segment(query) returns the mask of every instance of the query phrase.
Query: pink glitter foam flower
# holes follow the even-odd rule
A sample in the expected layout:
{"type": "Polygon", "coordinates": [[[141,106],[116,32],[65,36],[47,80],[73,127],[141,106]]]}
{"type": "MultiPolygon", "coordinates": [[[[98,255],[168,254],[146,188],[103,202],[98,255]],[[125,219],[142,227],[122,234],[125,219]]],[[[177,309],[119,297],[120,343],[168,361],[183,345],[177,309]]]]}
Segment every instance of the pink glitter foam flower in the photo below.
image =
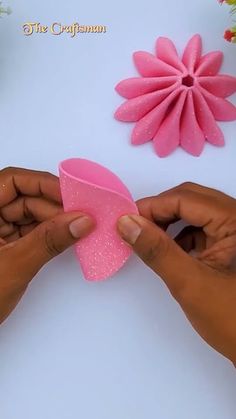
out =
{"type": "Polygon", "coordinates": [[[125,122],[136,122],[132,135],[132,144],[138,145],[153,140],[155,151],[161,157],[167,156],[179,146],[194,156],[199,156],[203,149],[205,140],[216,146],[224,146],[224,136],[216,121],[229,121],[236,120],[236,107],[225,99],[236,91],[236,77],[223,74],[218,74],[223,60],[223,53],[219,51],[211,52],[202,56],[202,41],[200,35],[196,35],[188,42],[181,61],[172,40],[162,37],[158,38],[156,44],[156,55],[141,51],[134,52],[134,63],[141,76],[121,81],[116,87],[116,91],[128,100],[118,108],[114,116],[117,120],[125,122]]]}

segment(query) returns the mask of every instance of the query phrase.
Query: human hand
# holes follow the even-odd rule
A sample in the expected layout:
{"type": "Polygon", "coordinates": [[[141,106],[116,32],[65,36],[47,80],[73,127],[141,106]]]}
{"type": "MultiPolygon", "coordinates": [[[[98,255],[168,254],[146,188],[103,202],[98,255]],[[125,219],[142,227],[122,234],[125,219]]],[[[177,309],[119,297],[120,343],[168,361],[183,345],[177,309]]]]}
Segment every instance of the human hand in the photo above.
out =
{"type": "Polygon", "coordinates": [[[137,204],[141,215],[124,216],[119,220],[118,227],[121,237],[129,243],[144,262],[164,280],[171,293],[181,306],[192,325],[208,344],[236,364],[236,274],[235,270],[236,244],[236,200],[218,191],[190,183],[186,183],[157,196],[140,200],[137,204]],[[190,224],[173,241],[165,232],[169,225],[181,219],[190,224]],[[189,253],[194,251],[194,257],[189,253]]]}
{"type": "Polygon", "coordinates": [[[48,173],[15,168],[8,168],[0,171],[0,323],[4,321],[15,307],[24,293],[29,283],[44,264],[86,235],[93,229],[94,221],[89,217],[77,212],[63,214],[58,178],[48,173]]]}

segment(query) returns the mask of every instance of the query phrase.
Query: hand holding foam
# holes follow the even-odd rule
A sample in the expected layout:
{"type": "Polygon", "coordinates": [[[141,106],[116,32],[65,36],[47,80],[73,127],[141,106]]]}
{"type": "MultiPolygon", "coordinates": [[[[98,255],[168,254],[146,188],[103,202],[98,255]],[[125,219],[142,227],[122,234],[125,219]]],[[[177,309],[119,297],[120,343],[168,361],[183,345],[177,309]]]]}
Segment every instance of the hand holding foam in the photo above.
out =
{"type": "Polygon", "coordinates": [[[92,281],[105,279],[115,274],[124,264],[128,259],[132,252],[128,245],[122,241],[118,234],[116,225],[119,218],[123,215],[130,213],[137,214],[138,211],[130,193],[126,187],[117,176],[107,169],[93,162],[87,160],[76,158],[62,161],[59,168],[61,190],[64,208],[65,212],[74,211],[81,211],[90,215],[96,220],[96,229],[87,237],[81,240],[76,246],[76,253],[81,265],[85,278],[92,281]]]}

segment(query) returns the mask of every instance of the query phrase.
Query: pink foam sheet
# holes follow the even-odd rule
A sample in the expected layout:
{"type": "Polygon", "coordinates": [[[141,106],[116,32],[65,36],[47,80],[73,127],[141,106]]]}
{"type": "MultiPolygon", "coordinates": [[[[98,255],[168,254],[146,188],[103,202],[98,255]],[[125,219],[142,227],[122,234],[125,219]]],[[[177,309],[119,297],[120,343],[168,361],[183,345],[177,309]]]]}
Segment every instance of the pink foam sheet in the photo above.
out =
{"type": "Polygon", "coordinates": [[[127,214],[137,214],[138,210],[129,191],[119,178],[109,170],[102,166],[94,162],[85,159],[73,158],[60,162],[59,169],[60,183],[63,202],[65,212],[74,211],[81,211],[92,216],[96,222],[96,229],[88,236],[80,240],[76,245],[76,255],[81,265],[84,276],[87,280],[94,281],[106,279],[115,274],[125,263],[132,253],[131,249],[126,243],[122,241],[117,231],[117,222],[120,217],[127,214]]]}
{"type": "Polygon", "coordinates": [[[223,134],[216,121],[231,121],[236,120],[236,107],[230,102],[226,98],[236,92],[236,77],[219,73],[223,60],[223,52],[215,51],[202,55],[202,38],[198,34],[193,36],[187,44],[182,57],[179,56],[174,44],[169,38],[159,37],[156,42],[155,55],[142,51],[135,52],[133,57],[136,68],[140,76],[127,79],[122,81],[116,86],[116,91],[127,100],[120,105],[115,114],[116,119],[123,122],[135,122],[131,138],[132,145],[140,145],[153,140],[155,151],[159,157],[165,157],[172,153],[177,147],[181,147],[188,153],[194,156],[198,156],[202,153],[206,141],[215,146],[222,147],[225,143],[223,134]]]}

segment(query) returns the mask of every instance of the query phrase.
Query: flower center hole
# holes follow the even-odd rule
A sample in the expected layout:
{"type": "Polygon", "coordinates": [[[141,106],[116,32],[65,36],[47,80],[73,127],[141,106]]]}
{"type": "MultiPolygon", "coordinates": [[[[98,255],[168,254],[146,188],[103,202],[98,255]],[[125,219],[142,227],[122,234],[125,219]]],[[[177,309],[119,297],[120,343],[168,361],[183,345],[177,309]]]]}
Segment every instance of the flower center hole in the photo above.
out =
{"type": "Polygon", "coordinates": [[[191,75],[187,75],[189,76],[183,77],[182,82],[183,85],[187,87],[192,87],[194,84],[194,79],[191,75]]]}

